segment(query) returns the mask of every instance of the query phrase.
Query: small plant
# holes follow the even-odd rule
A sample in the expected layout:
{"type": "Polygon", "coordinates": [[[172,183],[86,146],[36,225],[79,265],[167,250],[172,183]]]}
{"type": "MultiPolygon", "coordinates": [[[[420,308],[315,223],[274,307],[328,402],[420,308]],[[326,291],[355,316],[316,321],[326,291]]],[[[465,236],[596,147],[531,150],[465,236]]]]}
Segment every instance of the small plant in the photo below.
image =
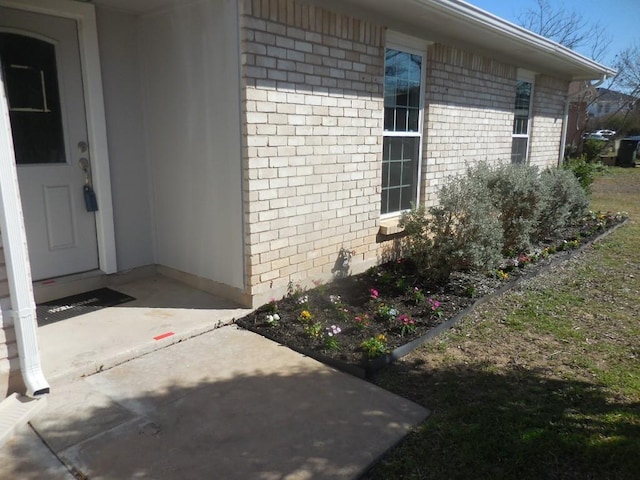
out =
{"type": "Polygon", "coordinates": [[[530,263],[532,263],[532,261],[531,257],[523,253],[521,253],[517,258],[517,263],[518,267],[523,267],[530,263]]]}
{"type": "Polygon", "coordinates": [[[404,314],[398,317],[398,320],[401,326],[401,336],[405,337],[405,334],[413,334],[416,330],[416,325],[415,320],[408,316],[404,314]]]}
{"type": "Polygon", "coordinates": [[[476,298],[478,291],[477,292],[477,287],[474,285],[469,285],[468,287],[467,285],[466,292],[467,296],[471,298],[476,298]]]}
{"type": "Polygon", "coordinates": [[[360,329],[358,330],[363,330],[367,328],[370,324],[371,320],[368,314],[363,314],[361,315],[356,315],[353,322],[356,328],[360,329]]]}
{"type": "Polygon", "coordinates": [[[497,269],[494,271],[494,275],[500,280],[508,280],[509,278],[509,274],[502,269],[497,269]]]}
{"type": "Polygon", "coordinates": [[[381,320],[386,321],[391,321],[395,319],[399,313],[398,310],[390,306],[384,304],[380,304],[376,313],[377,317],[381,320]]]}
{"type": "Polygon", "coordinates": [[[342,300],[340,296],[341,295],[330,295],[329,297],[330,303],[331,303],[336,306],[339,307],[342,305],[342,300]]]}
{"type": "Polygon", "coordinates": [[[431,314],[439,318],[443,315],[443,312],[441,307],[441,303],[437,300],[431,297],[428,300],[429,305],[431,310],[431,314]]]}
{"type": "Polygon", "coordinates": [[[385,335],[379,334],[374,337],[369,338],[361,343],[361,347],[365,352],[368,358],[372,359],[373,358],[379,357],[387,353],[387,341],[385,335]]]}
{"type": "Polygon", "coordinates": [[[290,280],[287,287],[287,296],[295,301],[301,305],[308,305],[308,296],[305,289],[299,284],[294,285],[292,281],[290,280]]]}
{"type": "Polygon", "coordinates": [[[327,285],[321,281],[319,280],[314,280],[313,283],[315,287],[317,292],[320,296],[324,296],[326,293],[327,285]]]}
{"type": "Polygon", "coordinates": [[[304,332],[312,338],[318,338],[322,336],[323,330],[322,324],[318,322],[308,322],[304,327],[304,332]]]}
{"type": "Polygon", "coordinates": [[[265,320],[269,326],[276,327],[279,325],[280,317],[281,316],[277,313],[272,313],[274,314],[267,314],[265,318],[265,320]]]}
{"type": "Polygon", "coordinates": [[[268,314],[273,314],[277,312],[278,312],[278,305],[276,300],[275,299],[271,299],[269,303],[265,304],[262,308],[262,312],[263,311],[268,314]]]}
{"type": "Polygon", "coordinates": [[[413,301],[416,305],[419,305],[424,302],[425,298],[425,294],[421,291],[419,287],[414,287],[411,292],[411,294],[413,301]]]}
{"type": "Polygon", "coordinates": [[[326,335],[324,341],[325,348],[329,350],[339,350],[340,346],[336,336],[342,332],[341,327],[334,325],[330,325],[332,326],[326,328],[326,335]]]}

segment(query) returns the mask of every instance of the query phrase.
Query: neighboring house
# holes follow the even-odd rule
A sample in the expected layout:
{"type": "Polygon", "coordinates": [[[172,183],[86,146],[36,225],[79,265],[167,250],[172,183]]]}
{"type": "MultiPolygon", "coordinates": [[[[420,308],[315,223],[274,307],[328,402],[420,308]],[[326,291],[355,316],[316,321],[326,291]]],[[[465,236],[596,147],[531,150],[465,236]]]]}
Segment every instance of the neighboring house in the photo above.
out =
{"type": "Polygon", "coordinates": [[[636,108],[637,98],[633,96],[605,88],[597,88],[595,98],[588,106],[588,115],[595,119],[606,117],[621,113],[624,114],[636,108]]]}
{"type": "MultiPolygon", "coordinates": [[[[440,182],[476,161],[529,163],[543,167],[556,165],[561,157],[569,82],[601,79],[615,72],[569,50],[459,0],[351,0],[310,2],[301,0],[95,0],[91,3],[62,0],[0,0],[0,51],[8,93],[11,120],[30,263],[37,298],[47,297],[48,279],[88,272],[105,275],[146,267],[254,307],[284,293],[288,284],[330,279],[341,249],[352,252],[351,271],[357,273],[380,261],[391,247],[400,214],[414,203],[434,204],[440,182]],[[100,207],[94,213],[86,210],[82,190],[90,178],[100,207]]],[[[13,323],[34,327],[33,311],[21,310],[0,279],[3,313],[0,331],[0,396],[20,388],[19,355],[31,355],[16,340],[13,323]]],[[[20,208],[9,211],[2,237],[19,232],[20,208]]],[[[18,234],[5,254],[23,264],[25,250],[18,234]]],[[[32,295],[22,276],[14,279],[20,293],[32,295]]],[[[0,162],[13,169],[8,149],[0,148],[0,162]]],[[[9,131],[0,127],[0,147],[11,143],[9,131]]],[[[6,187],[7,198],[19,201],[6,187]]]]}

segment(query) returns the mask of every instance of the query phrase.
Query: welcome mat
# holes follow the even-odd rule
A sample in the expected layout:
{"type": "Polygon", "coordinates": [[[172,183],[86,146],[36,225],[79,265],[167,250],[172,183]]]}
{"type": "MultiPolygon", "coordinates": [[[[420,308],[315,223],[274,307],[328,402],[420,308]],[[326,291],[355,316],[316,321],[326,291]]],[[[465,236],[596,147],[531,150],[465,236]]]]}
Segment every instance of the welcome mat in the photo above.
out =
{"type": "Polygon", "coordinates": [[[135,298],[112,289],[108,288],[101,288],[95,290],[42,303],[36,306],[37,320],[38,325],[41,326],[64,320],[104,308],[113,306],[134,300],[135,298]]]}

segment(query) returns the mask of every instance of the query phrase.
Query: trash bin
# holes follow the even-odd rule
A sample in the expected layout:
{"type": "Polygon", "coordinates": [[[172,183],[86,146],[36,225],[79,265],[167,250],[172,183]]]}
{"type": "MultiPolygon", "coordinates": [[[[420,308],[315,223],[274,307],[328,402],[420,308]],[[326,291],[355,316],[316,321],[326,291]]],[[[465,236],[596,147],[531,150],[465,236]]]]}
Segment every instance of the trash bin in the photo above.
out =
{"type": "Polygon", "coordinates": [[[616,166],[629,167],[635,167],[638,154],[638,148],[640,144],[640,136],[635,136],[633,137],[628,137],[620,140],[616,161],[616,166]]]}

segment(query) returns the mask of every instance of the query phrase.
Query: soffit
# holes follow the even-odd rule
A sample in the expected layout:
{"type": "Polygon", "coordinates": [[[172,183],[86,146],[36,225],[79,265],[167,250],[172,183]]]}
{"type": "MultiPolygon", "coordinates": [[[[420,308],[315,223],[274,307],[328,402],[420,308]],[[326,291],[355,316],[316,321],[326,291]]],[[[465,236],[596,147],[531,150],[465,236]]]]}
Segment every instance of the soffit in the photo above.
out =
{"type": "MultiPolygon", "coordinates": [[[[556,43],[544,38],[461,0],[306,0],[312,3],[373,21],[392,29],[428,40],[446,44],[491,57],[518,67],[570,80],[592,80],[614,75],[615,71],[578,54],[556,43]]],[[[183,6],[196,0],[91,0],[94,4],[111,7],[137,14],[146,14],[174,6],[183,6]]]]}

